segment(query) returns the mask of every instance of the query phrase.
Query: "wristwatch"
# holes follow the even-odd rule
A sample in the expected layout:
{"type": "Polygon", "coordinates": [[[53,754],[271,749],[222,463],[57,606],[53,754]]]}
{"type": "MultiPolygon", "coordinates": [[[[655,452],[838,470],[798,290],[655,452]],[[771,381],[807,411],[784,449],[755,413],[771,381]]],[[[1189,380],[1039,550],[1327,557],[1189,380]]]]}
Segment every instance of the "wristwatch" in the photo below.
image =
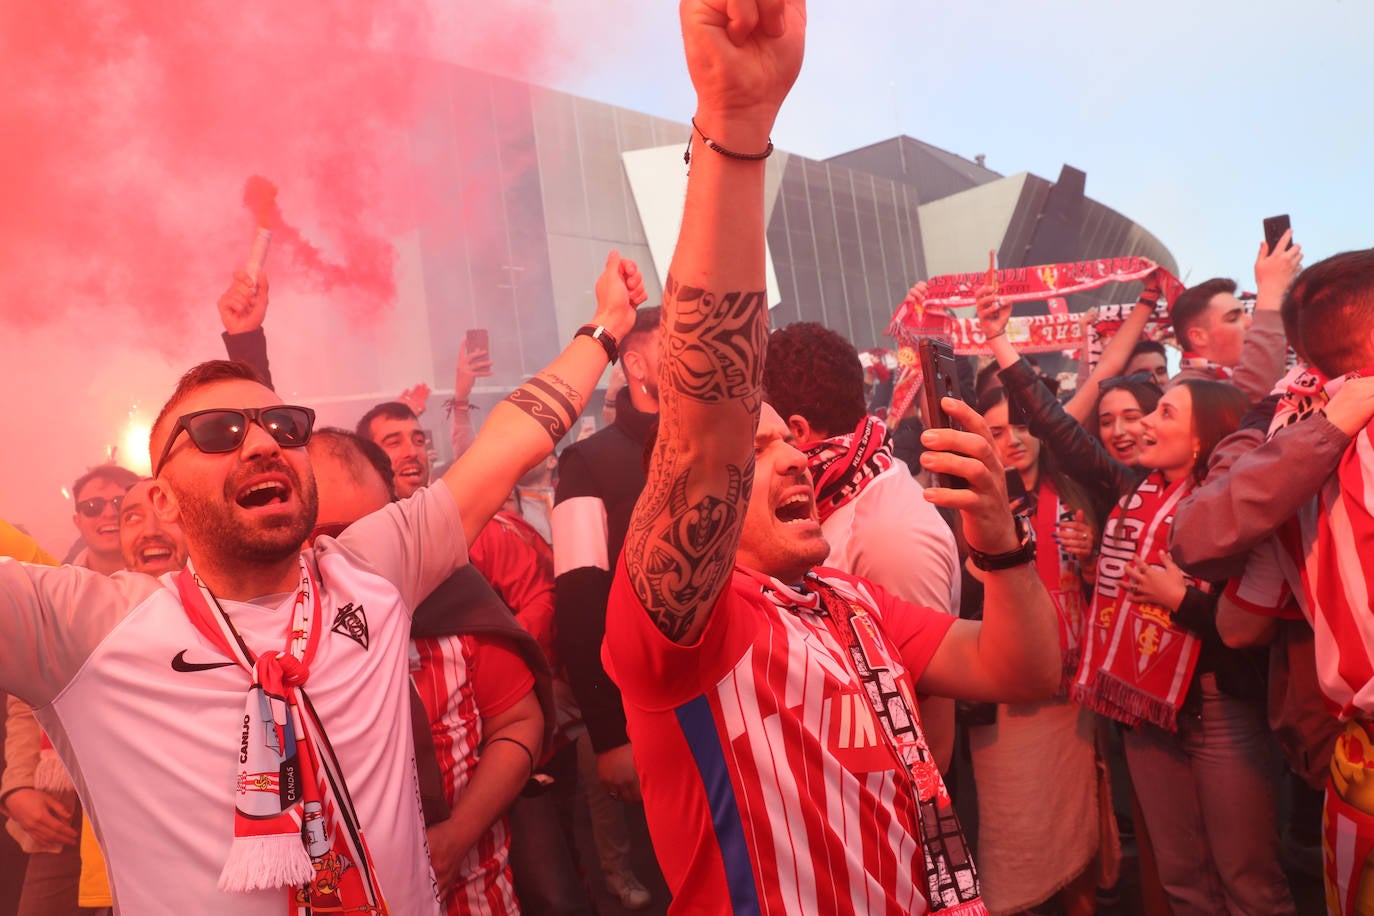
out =
{"type": "Polygon", "coordinates": [[[1013,516],[1016,533],[1020,544],[1012,550],[996,554],[986,554],[969,545],[969,558],[978,569],[985,571],[1000,571],[1020,566],[1033,561],[1036,555],[1036,544],[1034,530],[1027,517],[1018,514],[1013,516]]]}

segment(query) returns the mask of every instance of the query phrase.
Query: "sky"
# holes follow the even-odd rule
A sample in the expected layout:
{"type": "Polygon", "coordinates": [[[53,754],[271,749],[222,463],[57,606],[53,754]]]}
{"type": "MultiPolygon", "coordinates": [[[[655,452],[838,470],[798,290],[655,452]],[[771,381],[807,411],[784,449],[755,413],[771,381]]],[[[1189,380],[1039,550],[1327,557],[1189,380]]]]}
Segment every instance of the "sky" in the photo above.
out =
{"type": "MultiPolygon", "coordinates": [[[[492,0],[486,3],[382,4],[369,0],[304,0],[288,10],[269,0],[222,4],[201,0],[123,0],[134,13],[122,21],[97,0],[59,5],[0,0],[0,80],[22,91],[0,98],[0,124],[34,123],[22,144],[10,127],[0,132],[0,185],[11,206],[0,217],[0,266],[11,283],[0,299],[0,355],[13,395],[0,417],[0,517],[25,523],[53,552],[62,553],[73,534],[60,486],[96,460],[109,434],[82,424],[131,411],[148,420],[188,360],[218,356],[214,313],[183,314],[137,292],[224,283],[220,266],[242,246],[242,230],[204,232],[204,214],[259,170],[302,187],[285,215],[330,237],[341,263],[322,265],[314,287],[295,291],[308,303],[340,275],[368,275],[362,298],[385,286],[389,263],[376,238],[406,221],[387,207],[387,194],[412,176],[389,173],[386,131],[415,102],[412,61],[433,56],[678,121],[689,118],[695,101],[682,59],[676,4],[659,0],[492,0]],[[336,47],[398,51],[393,63],[356,70],[336,66],[336,47]],[[202,54],[202,35],[224,36],[237,50],[228,58],[202,54]],[[316,93],[276,94],[268,81],[289,73],[316,93]],[[117,277],[94,254],[104,247],[120,260],[117,277]],[[40,230],[51,230],[56,250],[32,244],[40,230]],[[104,300],[145,302],[144,308],[105,306],[104,300]],[[231,79],[214,65],[237,62],[231,79]]],[[[804,69],[777,122],[773,141],[783,150],[821,159],[903,133],[1011,175],[1026,170],[1052,181],[1065,163],[1087,172],[1087,194],[1147,228],[1173,252],[1185,282],[1230,275],[1249,288],[1263,217],[1288,212],[1307,261],[1374,243],[1367,227],[1374,186],[1362,169],[1373,139],[1366,46],[1374,11],[1352,0],[1113,4],[1071,1],[938,3],[928,0],[812,0],[804,69]]],[[[306,343],[281,341],[285,355],[308,357],[306,343]]]]}
{"type": "MultiPolygon", "coordinates": [[[[846,0],[808,5],[808,46],[801,76],[784,106],[773,137],[780,148],[815,158],[828,157],[902,133],[966,157],[985,153],[987,167],[1007,175],[1027,170],[1053,182],[1064,163],[1087,172],[1087,194],[1150,230],[1173,252],[1185,280],[1231,275],[1251,289],[1263,217],[1288,212],[1307,261],[1373,243],[1366,214],[1374,200],[1366,159],[1374,140],[1367,42],[1374,25],[1374,10],[1364,3],[1320,0],[1298,5],[1267,0],[1118,4],[1063,0],[957,3],[922,0],[846,0]]],[[[681,58],[660,51],[676,34],[676,4],[654,3],[640,15],[632,40],[608,63],[559,84],[570,92],[665,117],[686,119],[694,100],[681,58]]]]}

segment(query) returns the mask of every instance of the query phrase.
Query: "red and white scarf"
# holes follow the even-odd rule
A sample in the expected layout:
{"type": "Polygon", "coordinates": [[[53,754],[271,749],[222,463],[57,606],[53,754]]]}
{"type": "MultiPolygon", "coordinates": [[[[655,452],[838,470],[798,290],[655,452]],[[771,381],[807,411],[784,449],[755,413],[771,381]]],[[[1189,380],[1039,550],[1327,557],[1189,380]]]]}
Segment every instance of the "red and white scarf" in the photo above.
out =
{"type": "Polygon", "coordinates": [[[890,437],[882,421],[869,414],[861,420],[853,433],[834,437],[804,446],[813,480],[819,517],[823,523],[838,509],[856,497],[872,480],[892,466],[894,459],[890,437]]]}
{"type": "Polygon", "coordinates": [[[238,748],[239,768],[235,792],[235,836],[218,884],[223,892],[246,892],[279,887],[288,889],[287,912],[298,914],[329,912],[388,914],[341,769],[304,688],[325,623],[319,592],[304,556],[300,558],[301,581],[294,600],[292,625],[284,651],[255,654],[243,640],[225,610],[188,563],[176,580],[183,607],[198,632],[225,656],[238,663],[251,678],[238,748]]]}
{"type": "Polygon", "coordinates": [[[1213,378],[1220,381],[1228,381],[1233,378],[1234,370],[1230,367],[1225,366],[1192,352],[1185,352],[1180,361],[1180,370],[1192,370],[1204,372],[1213,378]]]}
{"type": "Polygon", "coordinates": [[[1085,603],[1082,588],[1081,570],[1077,559],[1062,548],[1051,550],[1048,545],[1056,544],[1057,524],[1072,517],[1073,513],[1064,506],[1052,480],[1046,475],[1041,475],[1033,506],[1028,506],[1039,549],[1036,554],[1036,570],[1052,598],[1057,615],[1060,653],[1063,666],[1060,694],[1067,693],[1081,660],[1081,644],[1083,635],[1085,603]]]}
{"type": "MultiPolygon", "coordinates": [[[[1131,726],[1143,720],[1172,731],[1191,682],[1202,644],[1191,632],[1174,624],[1168,609],[1132,598],[1124,579],[1126,566],[1137,556],[1149,565],[1159,565],[1166,550],[1176,504],[1193,487],[1189,476],[1168,484],[1161,471],[1154,471],[1131,493],[1125,496],[1103,530],[1093,604],[1082,659],[1071,693],[1080,704],[1131,726]]],[[[1204,589],[1206,584],[1186,576],[1188,585],[1204,589]]]]}

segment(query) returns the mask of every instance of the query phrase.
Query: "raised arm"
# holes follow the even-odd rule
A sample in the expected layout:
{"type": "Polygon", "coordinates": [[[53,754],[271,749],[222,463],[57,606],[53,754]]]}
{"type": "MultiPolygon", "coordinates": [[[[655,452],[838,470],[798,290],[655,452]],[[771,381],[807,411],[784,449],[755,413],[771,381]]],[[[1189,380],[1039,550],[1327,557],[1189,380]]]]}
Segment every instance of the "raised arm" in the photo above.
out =
{"type": "Polygon", "coordinates": [[[222,336],[229,359],[246,363],[255,369],[269,388],[273,387],[268,360],[263,325],[269,302],[269,284],[266,274],[259,274],[257,282],[245,271],[236,271],[229,285],[217,301],[217,307],[224,329],[222,336]]]}
{"type": "MultiPolygon", "coordinates": [[[[1078,388],[1064,407],[1065,412],[1086,427],[1093,416],[1100,392],[1100,381],[1121,374],[1135,345],[1140,339],[1161,295],[1155,275],[1148,278],[1136,305],[1104,349],[1097,365],[1078,388]]],[[[1010,345],[1003,336],[1004,342],[1010,345]]]]}
{"type": "Polygon", "coordinates": [[[1101,491],[1111,502],[1139,478],[1139,474],[1111,457],[1098,439],[1090,434],[1081,423],[1068,414],[1049,390],[1042,384],[1005,335],[1005,327],[1010,315],[1010,305],[1001,301],[990,287],[983,287],[978,294],[978,318],[985,336],[1001,369],[999,375],[1007,389],[1008,396],[1025,408],[1030,418],[1029,427],[1032,433],[1052,449],[1062,468],[1080,481],[1101,491]]]}
{"type": "MultiPolygon", "coordinates": [[[[521,476],[551,453],[584,408],[586,401],[609,362],[608,353],[601,340],[577,335],[562,353],[548,366],[495,406],[471,446],[458,458],[441,480],[452,492],[459,509],[468,543],[473,541],[481,529],[503,503],[521,476]]],[[[617,342],[633,327],[636,307],[645,300],[642,278],[635,264],[612,251],[596,284],[597,309],[590,324],[603,329],[617,342]]]]}
{"type": "Polygon", "coordinates": [[[490,356],[486,350],[468,352],[468,343],[465,338],[460,346],[456,364],[453,397],[447,404],[450,417],[450,441],[455,459],[463,454],[476,438],[476,432],[472,421],[470,396],[478,377],[489,377],[492,373],[490,356]]]}
{"type": "Polygon", "coordinates": [[[1271,252],[1266,242],[1260,243],[1254,268],[1257,291],[1252,323],[1247,333],[1239,362],[1235,368],[1232,380],[1254,403],[1265,397],[1284,373],[1288,343],[1279,312],[1283,297],[1302,268],[1302,246],[1291,244],[1291,228],[1284,235],[1271,252]]]}
{"type": "Polygon", "coordinates": [[[760,409],[760,386],[767,331],[764,250],[764,162],[723,154],[759,154],[767,148],[775,117],[801,66],[806,13],[803,0],[740,0],[730,3],[682,0],[680,11],[688,67],[698,97],[686,202],[681,230],[665,287],[659,430],[644,491],[632,517],[624,550],[629,577],[637,595],[661,632],[680,644],[694,641],[731,574],[753,476],[753,442],[760,409]]]}

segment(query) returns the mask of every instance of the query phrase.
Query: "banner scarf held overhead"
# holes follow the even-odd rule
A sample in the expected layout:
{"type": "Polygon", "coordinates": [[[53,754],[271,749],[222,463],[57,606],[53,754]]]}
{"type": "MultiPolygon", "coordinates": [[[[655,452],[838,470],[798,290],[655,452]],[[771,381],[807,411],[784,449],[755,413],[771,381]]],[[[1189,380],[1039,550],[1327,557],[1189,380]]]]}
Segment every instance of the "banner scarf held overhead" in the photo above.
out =
{"type": "MultiPolygon", "coordinates": [[[[1162,565],[1177,504],[1193,487],[1188,475],[1168,484],[1161,471],[1154,471],[1122,500],[1105,525],[1097,569],[1094,598],[1082,646],[1082,660],[1070,696],[1085,707],[1131,726],[1145,720],[1170,731],[1177,731],[1177,716],[1191,683],[1201,648],[1201,639],[1174,623],[1168,609],[1138,599],[1127,585],[1124,573],[1128,563],[1137,558],[1148,565],[1162,565]]],[[[1186,585],[1206,591],[1207,584],[1185,575],[1186,585]]]]}
{"type": "MultiPolygon", "coordinates": [[[[987,352],[975,319],[965,319],[949,314],[949,309],[976,305],[976,291],[988,281],[988,271],[943,275],[926,280],[927,294],[923,304],[901,303],[886,332],[898,344],[898,360],[903,370],[894,390],[889,416],[902,416],[911,403],[920,384],[920,368],[915,352],[921,337],[942,337],[950,340],[958,354],[987,352]]],[[[1128,257],[997,270],[995,274],[1000,297],[1007,302],[1040,301],[1093,290],[1110,284],[1142,281],[1157,273],[1164,302],[1172,303],[1185,288],[1180,281],[1148,258],[1128,257]]],[[[1087,338],[1082,314],[1034,316],[1035,322],[1025,322],[1026,345],[1017,348],[1025,352],[1044,352],[1078,348],[1087,338]]]]}
{"type": "Polygon", "coordinates": [[[255,655],[240,636],[231,619],[189,563],[175,579],[188,620],[211,645],[250,674],[241,740],[234,745],[240,752],[235,797],[234,841],[219,880],[219,890],[232,893],[284,887],[288,913],[347,912],[383,916],[389,912],[375,877],[375,869],[337,759],[304,688],[325,624],[317,585],[304,556],[300,558],[301,582],[293,604],[291,628],[284,651],[255,655]]]}

